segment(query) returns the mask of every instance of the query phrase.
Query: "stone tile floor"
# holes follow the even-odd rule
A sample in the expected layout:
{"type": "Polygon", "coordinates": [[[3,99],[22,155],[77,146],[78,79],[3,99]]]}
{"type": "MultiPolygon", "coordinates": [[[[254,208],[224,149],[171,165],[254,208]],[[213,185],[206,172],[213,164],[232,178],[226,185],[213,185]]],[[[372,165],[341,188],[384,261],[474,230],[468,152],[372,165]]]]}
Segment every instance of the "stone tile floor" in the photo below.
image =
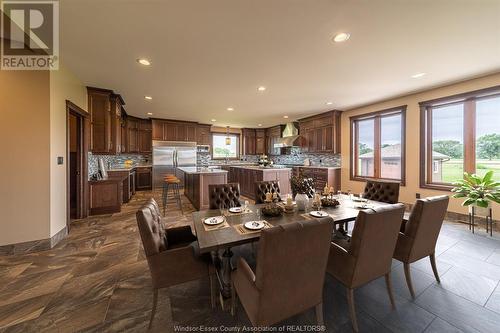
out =
{"type": "MultiPolygon", "coordinates": [[[[68,237],[51,250],[23,255],[0,256],[0,333],[15,332],[146,332],[152,303],[151,282],[135,220],[135,211],[153,192],[138,192],[119,214],[97,216],[74,222],[68,237]]],[[[437,263],[443,283],[437,284],[433,277],[429,261],[425,258],[411,266],[417,298],[412,301],[407,288],[401,263],[394,261],[392,273],[397,309],[391,310],[383,279],[378,279],[355,291],[355,299],[361,332],[500,332],[500,239],[497,234],[494,238],[486,237],[483,229],[472,235],[464,224],[445,223],[438,241],[437,252],[437,263]]],[[[159,305],[152,332],[173,332],[179,327],[204,325],[218,327],[222,325],[238,327],[250,324],[243,308],[239,306],[235,318],[220,309],[212,310],[209,304],[208,280],[199,280],[160,291],[159,305]]],[[[351,328],[344,287],[327,275],[324,292],[324,313],[327,332],[350,332],[351,328]]],[[[166,220],[167,227],[191,224],[192,205],[183,197],[184,215],[173,205],[169,205],[166,220]]],[[[315,311],[311,310],[287,320],[279,325],[315,325],[315,311]]],[[[250,247],[243,247],[234,252],[247,255],[250,247]]]]}

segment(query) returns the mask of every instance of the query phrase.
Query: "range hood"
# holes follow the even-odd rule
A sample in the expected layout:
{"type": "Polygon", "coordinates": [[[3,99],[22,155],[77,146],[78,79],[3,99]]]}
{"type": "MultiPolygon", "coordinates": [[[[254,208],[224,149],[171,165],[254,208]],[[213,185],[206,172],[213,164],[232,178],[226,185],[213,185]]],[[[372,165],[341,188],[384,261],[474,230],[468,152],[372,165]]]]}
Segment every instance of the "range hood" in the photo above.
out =
{"type": "Polygon", "coordinates": [[[282,132],[282,137],[274,144],[274,148],[297,147],[301,146],[302,138],[298,133],[298,129],[296,123],[287,123],[284,128],[282,132]]]}

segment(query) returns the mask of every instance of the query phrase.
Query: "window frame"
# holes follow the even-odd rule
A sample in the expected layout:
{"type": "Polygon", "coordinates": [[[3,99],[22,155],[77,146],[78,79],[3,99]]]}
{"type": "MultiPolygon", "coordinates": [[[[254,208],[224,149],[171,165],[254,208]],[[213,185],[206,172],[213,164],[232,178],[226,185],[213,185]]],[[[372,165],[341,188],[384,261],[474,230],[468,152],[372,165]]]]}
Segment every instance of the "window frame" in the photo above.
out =
{"type": "Polygon", "coordinates": [[[419,102],[420,110],[420,188],[449,191],[454,187],[450,183],[432,182],[429,176],[432,172],[432,156],[428,156],[432,153],[432,108],[456,104],[463,104],[463,142],[464,149],[463,156],[463,161],[464,172],[475,173],[476,169],[476,101],[500,96],[500,86],[496,86],[472,91],[421,102],[419,102]]]}
{"type": "Polygon", "coordinates": [[[406,115],[407,105],[400,105],[402,106],[393,107],[378,111],[350,117],[350,181],[360,181],[375,180],[399,182],[404,187],[406,183],[406,115]],[[401,115],[401,179],[394,179],[378,177],[381,173],[381,119],[384,117],[393,116],[396,115],[401,115]],[[358,159],[359,155],[357,138],[358,140],[358,130],[356,123],[360,120],[374,119],[374,176],[362,176],[358,175],[358,159]]]}
{"type": "Polygon", "coordinates": [[[223,133],[213,132],[211,136],[211,144],[212,142],[211,149],[211,159],[214,160],[227,160],[225,159],[232,160],[239,160],[240,158],[240,134],[234,133],[223,133]],[[215,149],[214,140],[214,136],[235,137],[237,141],[236,144],[236,157],[214,157],[214,151],[215,149]]]}

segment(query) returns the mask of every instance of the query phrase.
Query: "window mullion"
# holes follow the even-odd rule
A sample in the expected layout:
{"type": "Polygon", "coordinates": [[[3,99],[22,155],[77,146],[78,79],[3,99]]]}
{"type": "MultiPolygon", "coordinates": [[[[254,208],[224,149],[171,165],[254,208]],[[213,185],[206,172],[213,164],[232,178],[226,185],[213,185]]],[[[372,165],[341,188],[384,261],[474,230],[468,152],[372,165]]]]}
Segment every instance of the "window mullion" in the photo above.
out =
{"type": "Polygon", "coordinates": [[[377,178],[381,178],[381,132],[380,134],[381,128],[381,118],[380,116],[376,116],[374,120],[374,177],[377,178]]]}
{"type": "Polygon", "coordinates": [[[471,173],[475,173],[475,147],[476,127],[475,120],[476,116],[475,99],[468,99],[464,104],[464,167],[464,171],[471,173]]]}

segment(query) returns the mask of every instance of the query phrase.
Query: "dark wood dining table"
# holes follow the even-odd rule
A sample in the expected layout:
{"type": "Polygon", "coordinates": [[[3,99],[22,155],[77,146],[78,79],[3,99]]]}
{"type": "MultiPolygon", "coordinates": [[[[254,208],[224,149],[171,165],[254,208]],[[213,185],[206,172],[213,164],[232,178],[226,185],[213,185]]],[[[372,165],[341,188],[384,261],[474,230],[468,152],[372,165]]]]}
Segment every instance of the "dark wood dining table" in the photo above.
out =
{"type": "MultiPolygon", "coordinates": [[[[250,213],[242,213],[233,214],[226,211],[225,214],[228,227],[206,231],[203,220],[209,217],[220,216],[222,212],[218,209],[214,210],[197,211],[193,213],[193,222],[198,241],[199,249],[200,253],[211,253],[216,270],[221,289],[221,293],[224,298],[229,298],[231,294],[231,272],[233,268],[231,264],[231,259],[233,255],[231,248],[240,245],[254,242],[258,240],[260,236],[260,232],[243,234],[237,231],[235,227],[249,221],[255,221],[257,217],[257,210],[262,208],[265,204],[249,205],[250,213]]],[[[323,207],[322,210],[328,213],[333,219],[335,225],[344,225],[349,222],[354,221],[359,213],[363,209],[354,207],[361,204],[349,199],[347,195],[342,195],[339,206],[335,207],[323,207]]],[[[314,218],[309,216],[310,209],[303,211],[298,211],[296,208],[293,213],[284,213],[278,217],[269,217],[261,214],[260,219],[266,221],[273,226],[277,226],[294,222],[310,220],[314,218]]],[[[367,209],[375,208],[388,204],[369,200],[367,209]]]]}

